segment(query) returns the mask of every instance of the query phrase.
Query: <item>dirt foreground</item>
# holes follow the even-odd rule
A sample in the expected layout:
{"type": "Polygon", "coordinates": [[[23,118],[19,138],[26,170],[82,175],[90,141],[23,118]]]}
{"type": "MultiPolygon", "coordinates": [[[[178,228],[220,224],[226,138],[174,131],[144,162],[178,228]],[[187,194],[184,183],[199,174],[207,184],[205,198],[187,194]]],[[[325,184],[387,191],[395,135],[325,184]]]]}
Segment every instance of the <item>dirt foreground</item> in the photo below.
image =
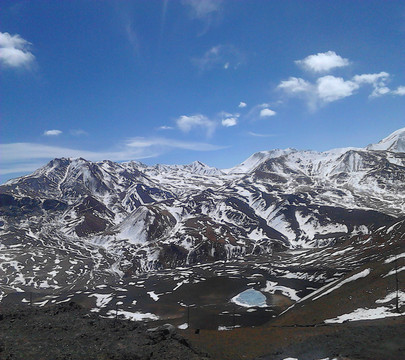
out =
{"type": "Polygon", "coordinates": [[[73,302],[65,304],[46,308],[16,307],[0,314],[0,359],[42,359],[107,360],[173,359],[196,360],[208,359],[221,360],[256,359],[269,360],[281,360],[289,357],[301,360],[310,360],[330,358],[357,360],[365,359],[382,360],[403,360],[405,352],[405,316],[369,321],[361,321],[339,324],[308,326],[281,325],[275,320],[259,327],[239,328],[227,331],[201,329],[198,333],[195,329],[177,330],[169,326],[162,326],[152,331],[143,324],[124,320],[104,319],[95,314],[91,314],[73,302]]]}
{"type": "Polygon", "coordinates": [[[403,360],[405,356],[405,316],[394,318],[388,318],[380,320],[372,320],[312,327],[276,326],[269,324],[262,327],[250,328],[242,328],[229,331],[218,331],[204,330],[197,334],[192,331],[186,331],[182,333],[196,348],[203,349],[215,359],[228,360],[251,359],[280,360],[290,357],[302,360],[310,360],[330,358],[357,360],[363,359],[372,360],[403,360]]]}
{"type": "Polygon", "coordinates": [[[142,323],[120,320],[100,318],[98,315],[90,314],[85,310],[74,303],[67,304],[44,308],[32,308],[28,306],[10,309],[0,314],[0,360],[34,360],[38,359],[55,360],[154,360],[162,359],[167,360],[181,359],[200,360],[206,359],[205,355],[193,349],[187,341],[177,333],[173,327],[163,326],[152,331],[147,329],[142,323]]]}

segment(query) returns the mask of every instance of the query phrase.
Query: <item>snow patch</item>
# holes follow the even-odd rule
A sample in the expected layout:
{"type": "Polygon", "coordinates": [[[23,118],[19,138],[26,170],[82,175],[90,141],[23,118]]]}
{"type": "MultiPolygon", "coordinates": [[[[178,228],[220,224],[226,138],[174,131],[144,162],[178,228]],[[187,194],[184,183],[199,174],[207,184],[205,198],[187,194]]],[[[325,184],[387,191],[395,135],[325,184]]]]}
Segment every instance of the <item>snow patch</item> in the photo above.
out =
{"type": "Polygon", "coordinates": [[[346,321],[355,321],[368,320],[379,319],[389,317],[394,317],[404,315],[400,313],[395,313],[393,307],[381,307],[373,309],[361,308],[357,309],[350,313],[341,315],[337,317],[332,319],[328,319],[324,321],[326,324],[331,323],[342,323],[346,321]]]}
{"type": "Polygon", "coordinates": [[[344,280],[339,283],[313,299],[314,300],[316,300],[323,296],[328,294],[339,288],[345,284],[359,279],[365,277],[369,275],[371,271],[370,269],[365,269],[359,273],[355,274],[344,280]]]}
{"type": "Polygon", "coordinates": [[[113,298],[113,295],[111,294],[100,294],[97,293],[89,295],[89,297],[96,297],[96,305],[98,308],[102,308],[106,306],[113,298]]]}
{"type": "Polygon", "coordinates": [[[293,289],[283,286],[277,284],[279,283],[270,281],[266,281],[266,287],[262,289],[262,291],[267,292],[271,294],[275,294],[276,291],[280,291],[283,295],[289,297],[291,300],[295,301],[299,301],[300,299],[301,298],[297,296],[297,291],[293,289]]]}
{"type": "Polygon", "coordinates": [[[150,291],[146,293],[155,301],[158,301],[159,300],[159,296],[162,294],[157,294],[153,291],[150,291]]]}
{"type": "Polygon", "coordinates": [[[156,315],[151,313],[131,312],[122,310],[118,310],[117,313],[115,310],[111,310],[107,312],[108,317],[111,318],[115,318],[117,314],[119,317],[123,317],[127,320],[135,321],[152,320],[157,320],[160,318],[156,315]]]}

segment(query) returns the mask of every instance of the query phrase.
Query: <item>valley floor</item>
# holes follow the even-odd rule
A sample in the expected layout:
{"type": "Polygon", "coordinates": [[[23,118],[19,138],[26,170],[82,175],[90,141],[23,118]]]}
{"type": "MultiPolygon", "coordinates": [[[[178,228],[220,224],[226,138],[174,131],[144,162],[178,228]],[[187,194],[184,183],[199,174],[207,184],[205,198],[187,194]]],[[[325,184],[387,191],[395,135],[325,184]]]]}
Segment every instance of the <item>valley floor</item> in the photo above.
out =
{"type": "Polygon", "coordinates": [[[244,359],[281,360],[289,358],[301,360],[339,359],[354,360],[403,359],[405,351],[405,265],[405,243],[400,238],[387,241],[366,241],[345,243],[333,248],[290,250],[265,257],[257,256],[159,271],[122,278],[111,284],[101,277],[95,286],[77,281],[72,288],[62,291],[45,288],[35,292],[28,286],[18,291],[2,285],[8,292],[0,304],[0,353],[0,359],[69,359],[76,360],[191,359],[240,360],[244,359]],[[247,290],[261,292],[266,301],[265,305],[240,306],[231,300],[247,290]],[[166,322],[171,324],[169,328],[152,331],[147,329],[165,326],[166,322]],[[396,299],[401,315],[396,311],[396,299]],[[142,323],[128,320],[147,320],[142,323]]]}

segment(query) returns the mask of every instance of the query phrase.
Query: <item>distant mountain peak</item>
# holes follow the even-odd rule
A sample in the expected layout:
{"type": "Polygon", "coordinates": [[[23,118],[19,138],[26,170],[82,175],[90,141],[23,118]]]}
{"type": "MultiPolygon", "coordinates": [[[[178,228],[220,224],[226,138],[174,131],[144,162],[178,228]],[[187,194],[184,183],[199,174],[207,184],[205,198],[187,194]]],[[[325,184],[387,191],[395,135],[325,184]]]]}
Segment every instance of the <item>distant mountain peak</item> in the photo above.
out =
{"type": "Polygon", "coordinates": [[[285,149],[277,149],[266,151],[260,151],[255,153],[248,158],[240,164],[230,169],[229,168],[223,171],[230,174],[247,173],[251,171],[265,161],[274,158],[289,154],[293,152],[297,152],[297,150],[292,148],[285,149]]]}
{"type": "Polygon", "coordinates": [[[399,129],[377,143],[375,144],[371,144],[366,147],[367,150],[382,150],[394,152],[405,152],[405,127],[400,129],[399,129]]]}

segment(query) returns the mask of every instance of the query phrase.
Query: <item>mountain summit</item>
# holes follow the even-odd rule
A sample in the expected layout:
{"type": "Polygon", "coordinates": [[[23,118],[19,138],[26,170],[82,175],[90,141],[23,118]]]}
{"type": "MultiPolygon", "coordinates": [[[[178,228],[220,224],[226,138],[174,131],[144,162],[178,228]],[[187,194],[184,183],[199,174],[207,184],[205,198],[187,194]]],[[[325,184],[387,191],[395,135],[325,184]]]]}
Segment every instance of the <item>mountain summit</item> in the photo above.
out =
{"type": "Polygon", "coordinates": [[[371,150],[382,150],[394,152],[400,152],[404,153],[405,151],[405,127],[400,129],[399,129],[377,143],[368,145],[366,149],[371,150]]]}

